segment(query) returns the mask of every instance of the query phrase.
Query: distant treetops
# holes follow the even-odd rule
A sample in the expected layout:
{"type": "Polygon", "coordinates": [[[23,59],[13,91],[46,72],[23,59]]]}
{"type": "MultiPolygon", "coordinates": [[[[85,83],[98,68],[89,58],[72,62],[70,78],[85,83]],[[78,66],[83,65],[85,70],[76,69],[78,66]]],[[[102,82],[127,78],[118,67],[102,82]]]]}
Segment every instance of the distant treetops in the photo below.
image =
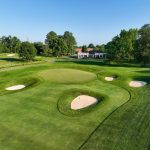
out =
{"type": "Polygon", "coordinates": [[[25,60],[33,60],[36,55],[53,56],[71,55],[75,53],[75,49],[76,49],[78,53],[80,51],[85,52],[93,50],[107,53],[107,59],[110,61],[122,62],[126,61],[135,60],[139,62],[143,62],[145,64],[149,62],[150,62],[150,24],[147,24],[140,28],[142,29],[137,29],[121,30],[120,34],[114,37],[111,41],[106,44],[98,45],[94,46],[91,42],[88,46],[84,45],[80,47],[77,47],[76,39],[75,38],[71,32],[67,31],[62,35],[58,35],[53,31],[49,32],[46,36],[45,43],[39,42],[32,43],[28,42],[21,42],[17,37],[7,36],[9,37],[4,36],[0,38],[0,53],[18,53],[21,58],[25,60]]]}
{"type": "Polygon", "coordinates": [[[146,24],[140,29],[131,29],[127,31],[126,30],[122,30],[121,33],[113,38],[112,41],[108,42],[105,46],[105,47],[107,54],[108,59],[113,61],[122,62],[127,60],[129,61],[134,59],[135,60],[139,62],[143,62],[145,64],[149,62],[150,62],[150,24],[146,24]]]}

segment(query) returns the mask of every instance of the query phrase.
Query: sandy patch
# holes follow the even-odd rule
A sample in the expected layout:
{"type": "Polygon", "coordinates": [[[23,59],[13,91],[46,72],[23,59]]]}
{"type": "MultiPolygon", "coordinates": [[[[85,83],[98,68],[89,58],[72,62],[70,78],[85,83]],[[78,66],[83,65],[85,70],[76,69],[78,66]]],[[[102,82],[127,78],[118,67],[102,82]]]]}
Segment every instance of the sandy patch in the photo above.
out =
{"type": "Polygon", "coordinates": [[[15,56],[15,54],[9,54],[6,56],[10,57],[15,56]]]}
{"type": "Polygon", "coordinates": [[[71,102],[71,109],[76,110],[84,108],[92,105],[97,103],[99,101],[95,98],[90,96],[85,95],[81,95],[77,97],[71,102]]]}
{"type": "Polygon", "coordinates": [[[8,90],[12,91],[15,90],[19,90],[25,88],[25,85],[14,85],[16,86],[12,86],[5,89],[8,90]]]}
{"type": "Polygon", "coordinates": [[[105,77],[105,80],[108,81],[113,81],[114,79],[114,77],[105,77]]]}
{"type": "Polygon", "coordinates": [[[129,84],[129,86],[134,87],[141,87],[146,85],[147,83],[143,81],[131,81],[129,84]]]}

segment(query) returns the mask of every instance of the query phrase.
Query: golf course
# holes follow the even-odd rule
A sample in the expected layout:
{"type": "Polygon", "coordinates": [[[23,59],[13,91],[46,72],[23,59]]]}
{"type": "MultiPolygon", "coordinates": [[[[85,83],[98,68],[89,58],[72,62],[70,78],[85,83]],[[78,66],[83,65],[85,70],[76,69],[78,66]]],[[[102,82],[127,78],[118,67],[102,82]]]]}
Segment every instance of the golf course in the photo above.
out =
{"type": "Polygon", "coordinates": [[[105,65],[100,62],[93,62],[78,60],[80,61],[70,60],[66,62],[67,58],[59,60],[59,58],[40,58],[40,62],[33,62],[23,63],[19,61],[17,56],[11,57],[5,54],[0,56],[0,150],[85,150],[148,150],[150,147],[150,104],[150,70],[148,67],[128,66],[105,65]],[[79,100],[85,97],[96,99],[98,101],[88,101],[93,105],[88,105],[80,109],[75,109],[80,105],[79,100]],[[129,83],[133,81],[141,81],[145,83],[138,87],[134,87],[129,83]],[[76,106],[73,110],[71,106],[73,99],[76,106]]]}

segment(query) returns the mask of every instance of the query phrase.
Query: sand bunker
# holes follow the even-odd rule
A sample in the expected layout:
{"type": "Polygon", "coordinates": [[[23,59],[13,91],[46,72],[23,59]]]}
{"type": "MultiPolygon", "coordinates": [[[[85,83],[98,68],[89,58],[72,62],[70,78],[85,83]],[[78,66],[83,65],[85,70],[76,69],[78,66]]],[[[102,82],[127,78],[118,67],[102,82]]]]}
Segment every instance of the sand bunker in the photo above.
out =
{"type": "Polygon", "coordinates": [[[25,88],[25,85],[14,85],[16,86],[12,86],[5,89],[8,90],[12,91],[15,90],[19,90],[25,88]]]}
{"type": "Polygon", "coordinates": [[[10,57],[15,56],[15,54],[9,54],[6,56],[10,57]]]}
{"type": "Polygon", "coordinates": [[[131,81],[129,84],[129,86],[134,87],[141,87],[146,85],[148,83],[141,81],[131,81]]]}
{"type": "Polygon", "coordinates": [[[77,97],[72,101],[71,105],[71,109],[76,110],[84,108],[92,105],[97,103],[99,101],[95,98],[90,96],[85,95],[81,95],[77,97]]]}
{"type": "Polygon", "coordinates": [[[114,77],[105,77],[105,80],[108,81],[113,81],[114,79],[114,77]]]}

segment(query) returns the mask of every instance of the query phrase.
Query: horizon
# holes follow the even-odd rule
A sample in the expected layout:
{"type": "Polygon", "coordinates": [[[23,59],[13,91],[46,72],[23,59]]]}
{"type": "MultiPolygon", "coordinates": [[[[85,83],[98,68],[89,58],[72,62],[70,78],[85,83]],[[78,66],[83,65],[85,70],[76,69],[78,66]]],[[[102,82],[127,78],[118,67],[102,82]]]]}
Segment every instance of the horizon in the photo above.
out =
{"type": "Polygon", "coordinates": [[[58,34],[62,34],[66,31],[72,32],[75,37],[77,41],[78,46],[83,45],[87,45],[91,43],[95,45],[100,44],[105,44],[111,40],[115,36],[119,34],[122,29],[127,30],[131,28],[139,28],[145,24],[149,22],[150,15],[150,11],[149,7],[150,5],[150,1],[146,0],[141,1],[139,0],[126,0],[125,2],[121,2],[118,0],[113,1],[107,0],[106,1],[102,0],[89,0],[88,2],[85,0],[80,1],[80,0],[75,1],[63,0],[65,1],[55,0],[45,0],[43,4],[42,0],[35,1],[28,1],[30,0],[23,1],[15,0],[10,2],[7,0],[0,0],[1,3],[0,8],[0,16],[1,20],[0,29],[0,37],[9,35],[19,37],[22,41],[39,42],[37,41],[45,42],[46,34],[52,31],[56,32],[58,34]]]}

